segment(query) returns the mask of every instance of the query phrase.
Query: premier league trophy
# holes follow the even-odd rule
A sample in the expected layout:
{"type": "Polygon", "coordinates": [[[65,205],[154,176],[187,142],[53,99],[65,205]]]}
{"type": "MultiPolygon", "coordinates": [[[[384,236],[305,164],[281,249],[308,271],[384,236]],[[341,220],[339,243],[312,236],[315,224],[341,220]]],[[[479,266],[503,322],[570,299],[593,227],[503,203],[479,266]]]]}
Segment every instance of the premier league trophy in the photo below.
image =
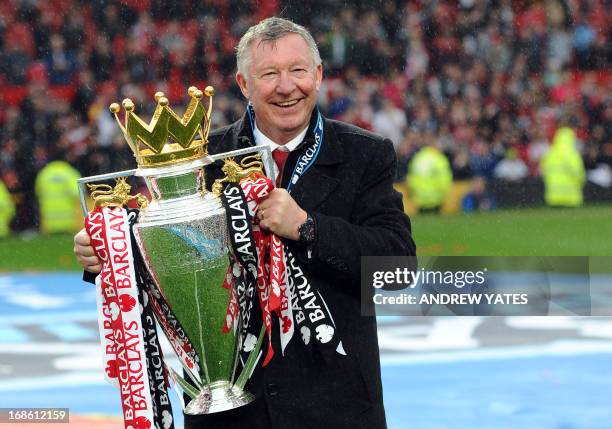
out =
{"type": "MultiPolygon", "coordinates": [[[[139,168],[131,172],[144,179],[152,197],[148,204],[140,197],[128,196],[129,188],[123,179],[123,188],[117,187],[106,192],[93,191],[96,206],[117,206],[137,197],[142,206],[133,229],[134,237],[151,280],[151,294],[158,322],[177,354],[190,384],[174,371],[169,371],[173,379],[192,400],[185,405],[186,414],[203,414],[224,411],[245,405],[253,400],[253,396],[243,388],[259,357],[263,334],[249,338],[251,345],[243,348],[242,315],[237,316],[228,330],[228,308],[236,283],[227,278],[237,274],[229,237],[226,211],[219,196],[221,189],[219,180],[211,192],[205,189],[205,166],[227,155],[239,155],[251,149],[210,157],[207,152],[207,141],[211,116],[213,88],[208,86],[203,92],[192,86],[189,91],[191,100],[183,116],[179,116],[169,107],[167,98],[160,92],[155,94],[157,105],[151,122],[147,125],[134,112],[134,102],[124,99],[125,123],[119,119],[120,106],[114,102],[110,108],[135,156],[139,168]],[[208,98],[208,109],[200,103],[204,95],[208,98]],[[240,365],[239,357],[246,348],[248,352],[240,365]],[[185,338],[176,334],[177,325],[185,338]]],[[[253,164],[261,174],[263,162],[257,161],[253,164]]],[[[84,178],[80,184],[91,182],[91,178],[84,178]]],[[[111,174],[95,178],[109,178],[111,174]]]]}

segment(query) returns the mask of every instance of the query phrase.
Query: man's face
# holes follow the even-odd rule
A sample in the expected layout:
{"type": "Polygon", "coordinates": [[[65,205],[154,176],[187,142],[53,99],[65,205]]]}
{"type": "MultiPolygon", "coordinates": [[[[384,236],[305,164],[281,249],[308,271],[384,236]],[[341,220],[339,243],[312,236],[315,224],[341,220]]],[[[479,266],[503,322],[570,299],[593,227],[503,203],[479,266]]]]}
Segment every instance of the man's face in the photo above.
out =
{"type": "Polygon", "coordinates": [[[249,63],[246,75],[238,72],[236,78],[243,94],[252,104],[256,115],[257,127],[267,136],[279,144],[285,144],[306,128],[315,105],[322,78],[322,65],[315,66],[311,52],[303,38],[297,34],[290,34],[272,42],[260,43],[256,39],[249,48],[249,63]]]}

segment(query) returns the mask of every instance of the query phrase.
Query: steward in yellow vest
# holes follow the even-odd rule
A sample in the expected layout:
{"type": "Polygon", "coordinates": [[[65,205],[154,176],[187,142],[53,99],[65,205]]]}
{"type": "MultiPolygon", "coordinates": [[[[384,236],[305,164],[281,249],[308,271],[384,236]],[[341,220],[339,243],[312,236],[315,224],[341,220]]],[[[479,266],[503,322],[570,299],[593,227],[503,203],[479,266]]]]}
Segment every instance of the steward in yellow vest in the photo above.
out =
{"type": "Polygon", "coordinates": [[[10,222],[15,214],[15,205],[8,190],[3,182],[0,179],[0,239],[8,236],[10,232],[10,222]]]}
{"type": "Polygon", "coordinates": [[[430,210],[439,208],[445,200],[449,192],[452,182],[452,172],[447,157],[438,149],[431,146],[427,146],[420,149],[411,160],[407,177],[407,184],[410,192],[410,196],[413,200],[416,206],[420,209],[430,210]]]}
{"type": "Polygon", "coordinates": [[[540,170],[545,184],[545,201],[547,205],[563,207],[575,207],[583,205],[583,186],[585,182],[585,171],[582,158],[576,148],[576,136],[573,130],[567,127],[564,127],[557,130],[553,139],[553,143],[548,151],[542,159],[540,166],[540,170]]]}
{"type": "Polygon", "coordinates": [[[79,230],[79,197],[77,181],[80,177],[79,172],[66,162],[57,160],[47,164],[38,174],[35,185],[36,193],[39,202],[41,229],[42,233],[73,232],[79,230]]]}

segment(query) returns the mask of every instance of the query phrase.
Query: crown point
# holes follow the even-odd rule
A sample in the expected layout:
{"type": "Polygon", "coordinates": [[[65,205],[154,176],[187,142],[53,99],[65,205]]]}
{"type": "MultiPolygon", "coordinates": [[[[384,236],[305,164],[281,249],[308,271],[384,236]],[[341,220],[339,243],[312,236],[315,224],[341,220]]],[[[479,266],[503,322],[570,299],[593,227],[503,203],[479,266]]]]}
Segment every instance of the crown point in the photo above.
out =
{"type": "MultiPolygon", "coordinates": [[[[136,104],[129,98],[125,98],[119,103],[114,103],[108,107],[115,114],[115,118],[133,152],[139,167],[147,167],[177,164],[186,161],[199,158],[207,152],[207,138],[209,130],[212,99],[208,102],[208,112],[200,104],[200,100],[203,96],[203,92],[195,86],[188,90],[192,96],[187,107],[185,114],[180,118],[169,106],[169,101],[163,92],[156,92],[155,97],[157,105],[151,121],[147,124],[133,112],[136,104]],[[124,123],[120,121],[117,113],[121,110],[125,110],[126,115],[124,123]],[[200,131],[201,139],[194,139],[196,131],[200,131]],[[170,135],[172,143],[167,145],[170,135]]],[[[208,92],[212,94],[212,87],[207,87],[208,92]]]]}
{"type": "Polygon", "coordinates": [[[207,86],[204,92],[207,97],[209,97],[213,96],[215,92],[213,87],[211,86],[207,86]]]}
{"type": "Polygon", "coordinates": [[[126,111],[130,112],[134,110],[135,106],[132,100],[128,98],[127,98],[123,100],[122,103],[123,106],[126,111]]]}
{"type": "Polygon", "coordinates": [[[164,92],[160,91],[159,91],[155,93],[154,97],[157,103],[162,97],[166,97],[165,96],[164,92]]]}
{"type": "Polygon", "coordinates": [[[193,97],[196,92],[197,90],[198,92],[198,88],[194,86],[190,86],[188,89],[188,95],[192,96],[193,97]]]}

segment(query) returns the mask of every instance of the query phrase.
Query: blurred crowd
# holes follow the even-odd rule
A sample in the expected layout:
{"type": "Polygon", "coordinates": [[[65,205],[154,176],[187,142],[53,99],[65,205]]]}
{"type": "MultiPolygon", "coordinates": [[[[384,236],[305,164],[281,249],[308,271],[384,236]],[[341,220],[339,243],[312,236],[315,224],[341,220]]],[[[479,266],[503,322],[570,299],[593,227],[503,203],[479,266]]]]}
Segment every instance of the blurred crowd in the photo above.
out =
{"type": "Polygon", "coordinates": [[[135,101],[139,114],[148,119],[154,107],[153,92],[163,90],[174,105],[184,104],[188,85],[214,85],[216,92],[213,127],[229,124],[243,114],[244,101],[234,81],[235,63],[234,50],[239,38],[250,25],[274,13],[294,20],[310,28],[320,47],[326,77],[321,91],[320,106],[326,115],[370,129],[393,140],[399,158],[398,181],[404,180],[412,158],[421,147],[436,147],[448,159],[454,180],[500,178],[513,181],[539,176],[539,162],[547,151],[553,134],[561,124],[576,131],[577,145],[587,169],[612,164],[612,87],[611,6],[609,0],[474,0],[444,1],[384,0],[376,1],[188,0],[180,2],[157,0],[90,1],[82,0],[3,0],[0,4],[0,132],[0,178],[18,206],[12,229],[22,230],[38,226],[35,183],[38,172],[52,160],[65,160],[83,176],[134,168],[134,160],[108,109],[109,103],[129,97],[135,101]]]}

